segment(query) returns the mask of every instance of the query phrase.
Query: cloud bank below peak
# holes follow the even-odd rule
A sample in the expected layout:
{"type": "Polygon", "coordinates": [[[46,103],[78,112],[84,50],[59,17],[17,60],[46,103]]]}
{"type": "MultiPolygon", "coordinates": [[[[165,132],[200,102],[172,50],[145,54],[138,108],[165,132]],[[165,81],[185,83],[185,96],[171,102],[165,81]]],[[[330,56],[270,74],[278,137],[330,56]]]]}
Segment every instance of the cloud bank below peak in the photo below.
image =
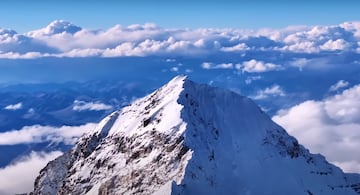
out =
{"type": "MultiPolygon", "coordinates": [[[[328,160],[341,167],[344,171],[351,172],[360,172],[360,155],[357,151],[360,146],[360,85],[356,85],[348,89],[347,89],[340,93],[318,101],[310,100],[303,102],[288,109],[280,110],[272,119],[284,127],[289,133],[293,135],[303,144],[311,150],[311,152],[324,154],[328,159],[328,160]]],[[[345,86],[345,81],[339,81],[333,89],[345,86]]]]}
{"type": "Polygon", "coordinates": [[[36,177],[39,173],[42,168],[45,167],[48,162],[55,159],[63,153],[59,151],[54,151],[49,153],[41,152],[31,152],[30,155],[24,156],[12,164],[0,169],[0,194],[20,194],[28,192],[32,190],[34,181],[36,177]]]}
{"type": "Polygon", "coordinates": [[[102,30],[93,30],[85,29],[66,21],[61,20],[57,20],[52,22],[47,26],[43,28],[22,34],[18,34],[15,30],[0,29],[0,58],[16,59],[21,58],[62,57],[110,57],[133,56],[163,56],[167,55],[176,56],[209,55],[221,53],[232,53],[237,54],[255,51],[270,52],[304,53],[307,54],[312,53],[317,54],[323,52],[352,52],[359,53],[360,33],[360,22],[349,22],[331,26],[296,27],[281,29],[265,29],[255,30],[233,29],[165,29],[150,23],[141,25],[137,24],[126,26],[116,25],[108,29],[102,30]]]}

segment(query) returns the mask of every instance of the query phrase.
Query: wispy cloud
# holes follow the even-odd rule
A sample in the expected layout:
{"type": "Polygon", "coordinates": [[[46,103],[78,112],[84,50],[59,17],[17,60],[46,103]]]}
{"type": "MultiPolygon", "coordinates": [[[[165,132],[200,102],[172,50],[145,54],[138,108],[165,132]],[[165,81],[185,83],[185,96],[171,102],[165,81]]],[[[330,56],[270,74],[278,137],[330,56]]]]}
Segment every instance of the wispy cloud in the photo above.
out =
{"type": "Polygon", "coordinates": [[[19,194],[28,192],[32,191],[35,179],[38,175],[40,170],[50,161],[54,159],[63,153],[59,151],[54,151],[49,153],[41,152],[33,152],[29,155],[21,158],[12,164],[0,169],[0,194],[19,194]]]}
{"type": "Polygon", "coordinates": [[[349,82],[343,80],[339,80],[337,83],[331,86],[330,85],[329,91],[338,91],[339,89],[347,87],[349,84],[349,82]]]}
{"type": "Polygon", "coordinates": [[[279,111],[272,119],[283,126],[289,133],[293,135],[303,144],[311,150],[311,152],[324,154],[328,160],[336,164],[348,172],[360,172],[360,153],[357,151],[360,146],[360,84],[344,91],[340,94],[319,101],[309,100],[287,109],[279,111]]]}
{"type": "Polygon", "coordinates": [[[233,46],[227,47],[223,47],[220,49],[221,51],[230,52],[234,52],[243,51],[250,50],[250,48],[244,43],[240,43],[238,44],[233,46]]]}
{"type": "Polygon", "coordinates": [[[87,102],[79,100],[75,100],[73,104],[73,110],[76,111],[88,111],[86,110],[94,111],[109,110],[113,108],[111,105],[109,105],[99,102],[100,101],[94,102],[87,102]]]}
{"type": "Polygon", "coordinates": [[[216,64],[209,62],[205,62],[201,64],[201,67],[204,69],[231,69],[235,66],[231,63],[226,63],[216,64]]]}
{"type": "Polygon", "coordinates": [[[270,97],[286,96],[285,95],[285,93],[283,89],[278,85],[273,85],[273,86],[265,88],[264,90],[259,90],[256,95],[251,98],[255,99],[264,99],[270,97]]]}

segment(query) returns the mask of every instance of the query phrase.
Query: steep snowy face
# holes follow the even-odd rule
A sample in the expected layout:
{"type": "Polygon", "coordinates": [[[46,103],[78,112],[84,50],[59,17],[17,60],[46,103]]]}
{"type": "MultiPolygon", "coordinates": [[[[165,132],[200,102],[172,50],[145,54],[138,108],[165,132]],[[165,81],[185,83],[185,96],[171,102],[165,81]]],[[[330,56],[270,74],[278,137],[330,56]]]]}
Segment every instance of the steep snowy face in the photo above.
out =
{"type": "Polygon", "coordinates": [[[345,174],[338,168],[328,163],[323,156],[311,154],[292,137],[276,124],[249,99],[229,91],[195,83],[183,77],[176,77],[157,91],[108,116],[99,123],[98,127],[84,135],[70,152],[49,163],[41,172],[35,183],[34,194],[225,194],[353,194],[360,193],[360,177],[354,174],[350,175],[345,174]]]}

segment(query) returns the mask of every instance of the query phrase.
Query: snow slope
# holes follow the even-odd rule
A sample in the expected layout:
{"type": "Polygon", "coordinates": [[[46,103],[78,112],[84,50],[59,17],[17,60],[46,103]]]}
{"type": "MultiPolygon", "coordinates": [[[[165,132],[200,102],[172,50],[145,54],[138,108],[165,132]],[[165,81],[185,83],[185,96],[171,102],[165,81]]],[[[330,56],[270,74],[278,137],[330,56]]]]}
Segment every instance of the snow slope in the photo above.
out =
{"type": "Polygon", "coordinates": [[[360,194],[360,176],[356,174],[345,174],[337,167],[328,163],[323,156],[311,154],[283,129],[276,124],[249,99],[227,90],[195,83],[180,75],[153,93],[110,115],[101,121],[97,127],[82,137],[72,150],[47,165],[41,172],[35,183],[34,194],[221,194],[360,194]]]}

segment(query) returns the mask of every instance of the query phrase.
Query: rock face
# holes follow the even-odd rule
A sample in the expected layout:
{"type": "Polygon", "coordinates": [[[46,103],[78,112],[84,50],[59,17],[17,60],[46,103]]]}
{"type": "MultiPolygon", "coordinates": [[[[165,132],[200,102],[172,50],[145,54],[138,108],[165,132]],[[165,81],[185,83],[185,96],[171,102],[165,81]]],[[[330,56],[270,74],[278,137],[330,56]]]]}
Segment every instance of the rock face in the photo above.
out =
{"type": "Polygon", "coordinates": [[[41,172],[36,180],[33,194],[170,194],[356,194],[360,194],[360,176],[356,174],[345,174],[337,167],[327,162],[323,156],[312,154],[276,124],[249,99],[229,91],[192,82],[185,77],[176,77],[167,84],[151,94],[118,111],[113,113],[101,121],[96,129],[91,130],[79,140],[72,150],[49,163],[41,172]]]}

